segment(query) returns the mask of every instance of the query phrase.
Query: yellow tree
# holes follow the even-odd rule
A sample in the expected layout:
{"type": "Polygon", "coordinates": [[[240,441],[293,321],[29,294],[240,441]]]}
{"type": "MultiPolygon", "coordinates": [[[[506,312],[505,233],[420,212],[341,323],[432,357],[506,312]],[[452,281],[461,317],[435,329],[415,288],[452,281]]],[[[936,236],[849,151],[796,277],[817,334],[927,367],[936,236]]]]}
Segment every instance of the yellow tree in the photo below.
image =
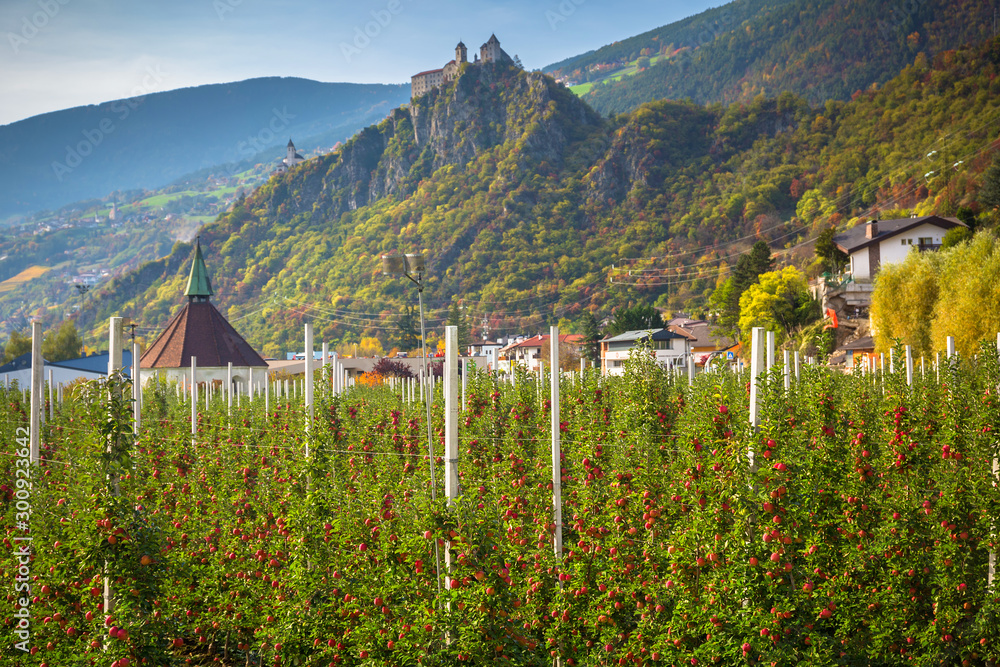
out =
{"type": "Polygon", "coordinates": [[[749,338],[752,327],[762,327],[775,333],[776,341],[779,346],[795,328],[815,320],[819,315],[817,304],[811,297],[805,275],[795,267],[789,266],[777,271],[764,273],[759,276],[759,282],[748,287],[739,300],[740,307],[739,328],[744,334],[743,348],[749,350],[749,338]]]}
{"type": "Polygon", "coordinates": [[[1000,242],[988,232],[981,232],[970,241],[960,243],[947,251],[941,253],[939,283],[940,289],[934,310],[933,343],[935,350],[943,352],[946,348],[946,338],[954,335],[957,351],[965,357],[976,353],[980,340],[994,340],[1000,329],[1000,242]]]}
{"type": "Polygon", "coordinates": [[[932,337],[932,319],[939,292],[939,264],[943,254],[911,252],[903,262],[882,267],[877,276],[870,309],[871,322],[877,351],[887,354],[897,338],[905,345],[910,344],[913,356],[930,356],[933,352],[932,337]]]}

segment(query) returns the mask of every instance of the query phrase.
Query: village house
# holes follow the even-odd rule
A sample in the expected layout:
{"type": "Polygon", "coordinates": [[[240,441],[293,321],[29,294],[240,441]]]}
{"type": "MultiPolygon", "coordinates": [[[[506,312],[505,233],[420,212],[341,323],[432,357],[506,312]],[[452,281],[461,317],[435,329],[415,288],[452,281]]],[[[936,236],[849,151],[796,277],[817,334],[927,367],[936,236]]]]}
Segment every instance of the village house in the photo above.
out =
{"type": "MultiPolygon", "coordinates": [[[[547,349],[550,344],[551,335],[537,335],[530,338],[510,344],[500,349],[497,353],[497,368],[506,372],[511,372],[516,365],[520,365],[530,372],[537,372],[542,365],[543,361],[542,357],[543,349],[547,349]]],[[[584,336],[576,334],[559,334],[559,340],[560,346],[566,345],[576,347],[583,344],[584,336]]]]}
{"type": "Polygon", "coordinates": [[[668,329],[661,328],[629,331],[615,336],[602,339],[600,345],[601,375],[621,375],[624,371],[624,364],[628,359],[633,348],[642,340],[649,340],[653,357],[657,363],[668,368],[686,367],[688,358],[691,353],[689,339],[686,335],[668,329]]]}
{"type": "Polygon", "coordinates": [[[848,255],[849,261],[847,272],[842,277],[822,276],[811,284],[813,294],[821,303],[823,309],[830,308],[847,317],[866,316],[871,300],[874,280],[882,266],[901,263],[911,251],[921,252],[938,250],[947,231],[957,227],[967,227],[958,219],[931,215],[889,220],[872,219],[834,237],[833,241],[840,250],[848,255]]]}

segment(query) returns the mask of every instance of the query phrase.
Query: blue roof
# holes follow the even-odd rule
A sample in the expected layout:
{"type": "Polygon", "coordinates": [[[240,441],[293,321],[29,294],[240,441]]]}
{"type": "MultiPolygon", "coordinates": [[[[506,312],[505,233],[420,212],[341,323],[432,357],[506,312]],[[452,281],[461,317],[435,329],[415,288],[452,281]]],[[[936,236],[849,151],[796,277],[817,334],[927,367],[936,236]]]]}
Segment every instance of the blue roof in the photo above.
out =
{"type": "MultiPolygon", "coordinates": [[[[109,352],[105,352],[75,359],[50,363],[51,366],[67,368],[84,371],[106,374],[108,368],[109,352]]],[[[132,360],[132,355],[131,350],[123,350],[122,359],[125,374],[130,377],[132,360]]]]}
{"type": "Polygon", "coordinates": [[[12,361],[0,367],[0,373],[9,373],[31,368],[31,352],[29,351],[12,360],[12,361]]]}

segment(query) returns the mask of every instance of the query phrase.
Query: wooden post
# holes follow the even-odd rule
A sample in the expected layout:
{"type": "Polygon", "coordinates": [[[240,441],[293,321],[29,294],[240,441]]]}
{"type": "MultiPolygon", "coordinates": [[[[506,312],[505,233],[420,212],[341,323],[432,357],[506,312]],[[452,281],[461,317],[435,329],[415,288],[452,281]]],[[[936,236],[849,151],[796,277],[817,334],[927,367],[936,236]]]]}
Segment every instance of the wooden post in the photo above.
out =
{"type": "Polygon", "coordinates": [[[790,391],[791,374],[790,363],[790,352],[787,350],[783,350],[783,373],[784,389],[786,393],[790,391]]]}
{"type": "Polygon", "coordinates": [[[32,333],[31,376],[30,384],[31,390],[30,396],[29,441],[30,462],[34,465],[38,465],[40,460],[40,421],[41,393],[38,389],[42,382],[43,369],[42,352],[42,331],[40,322],[32,321],[31,326],[32,333]]]}
{"type": "Polygon", "coordinates": [[[550,400],[551,404],[550,413],[551,440],[553,519],[555,530],[553,540],[554,553],[557,559],[561,559],[563,550],[561,490],[561,456],[560,433],[560,411],[559,330],[557,326],[551,326],[550,331],[550,400]]]}
{"type": "MultiPolygon", "coordinates": [[[[766,351],[765,332],[764,327],[753,327],[751,338],[751,353],[750,400],[750,423],[756,431],[760,423],[758,378],[765,370],[765,355],[766,351]]],[[[751,452],[750,457],[753,465],[753,453],[751,452]]]]}

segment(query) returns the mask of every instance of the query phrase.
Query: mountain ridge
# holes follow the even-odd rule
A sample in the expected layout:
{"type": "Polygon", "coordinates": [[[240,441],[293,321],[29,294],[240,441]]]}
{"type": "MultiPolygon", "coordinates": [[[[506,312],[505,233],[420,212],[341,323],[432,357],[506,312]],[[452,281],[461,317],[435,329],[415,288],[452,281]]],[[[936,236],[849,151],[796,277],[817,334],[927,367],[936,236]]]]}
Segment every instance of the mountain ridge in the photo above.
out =
{"type": "Polygon", "coordinates": [[[294,77],[264,77],[245,81],[189,87],[47,113],[0,127],[0,180],[9,191],[0,201],[0,217],[43,209],[52,209],[74,201],[103,196],[117,190],[158,187],[199,169],[255,157],[265,150],[283,147],[291,134],[298,137],[301,150],[318,148],[307,141],[312,137],[327,137],[340,141],[408,99],[408,85],[323,83],[294,77]]]}
{"type": "MultiPolygon", "coordinates": [[[[469,68],[458,79],[361,132],[339,150],[278,175],[202,230],[201,240],[221,311],[241,318],[241,333],[269,355],[297,346],[303,321],[314,321],[318,335],[333,342],[362,334],[391,339],[394,319],[413,296],[407,284],[380,276],[380,253],[421,251],[427,256],[426,301],[432,326],[458,298],[478,323],[485,318],[491,331],[529,330],[628,303],[651,303],[661,307],[701,307],[736,255],[756,238],[770,241],[786,262],[809,265],[812,252],[801,244],[829,225],[842,225],[882,208],[953,215],[962,206],[977,211],[976,186],[995,149],[997,129],[988,119],[1000,116],[1000,40],[929,58],[920,55],[895,79],[848,102],[831,101],[819,109],[791,93],[723,107],[661,100],[606,120],[548,76],[509,69],[469,68]]],[[[98,334],[107,315],[126,315],[155,330],[178,306],[190,247],[178,243],[171,255],[111,283],[93,302],[80,324],[98,334]]]]}

